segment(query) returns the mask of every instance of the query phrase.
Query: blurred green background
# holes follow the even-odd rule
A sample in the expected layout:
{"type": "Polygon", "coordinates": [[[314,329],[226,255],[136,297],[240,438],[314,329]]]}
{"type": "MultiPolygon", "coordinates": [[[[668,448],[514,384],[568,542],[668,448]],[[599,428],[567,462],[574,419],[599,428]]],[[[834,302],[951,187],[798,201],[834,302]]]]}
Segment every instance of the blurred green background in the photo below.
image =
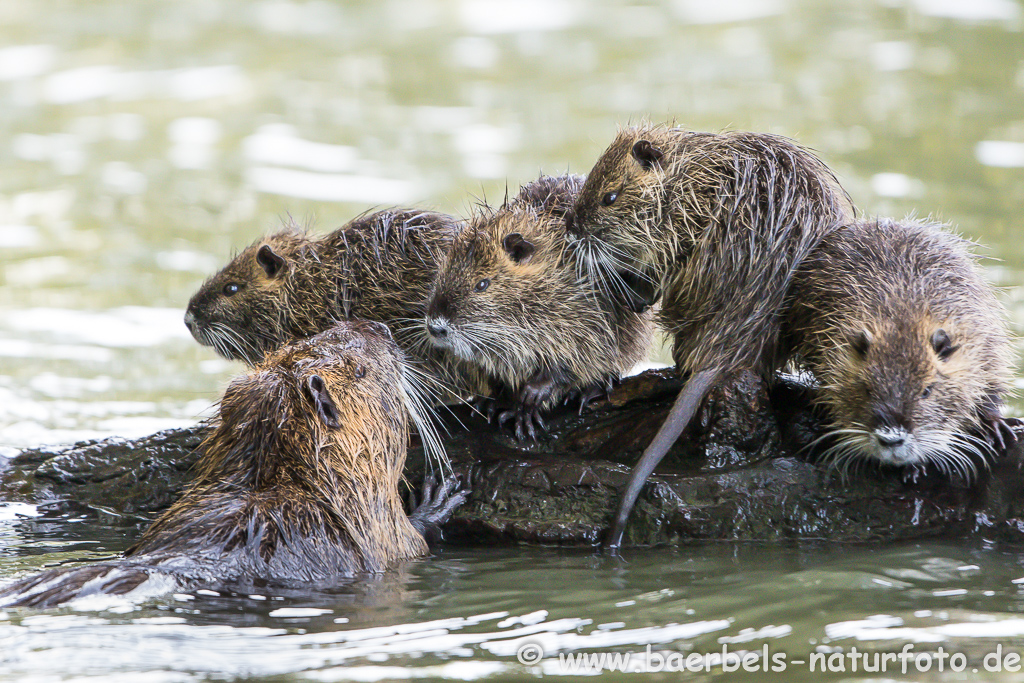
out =
{"type": "Polygon", "coordinates": [[[1013,0],[676,0],[664,3],[582,2],[571,0],[382,0],[377,2],[0,0],[0,445],[19,446],[110,434],[138,435],[196,419],[241,366],[223,361],[189,338],[180,318],[190,294],[233,253],[289,216],[325,232],[373,207],[410,204],[464,214],[480,199],[495,201],[542,172],[586,172],[620,125],[643,119],[671,120],[696,129],[746,129],[786,134],[819,151],[866,214],[939,216],[986,246],[988,274],[1002,288],[1018,329],[1024,320],[1024,35],[1024,6],[1013,0]]]}

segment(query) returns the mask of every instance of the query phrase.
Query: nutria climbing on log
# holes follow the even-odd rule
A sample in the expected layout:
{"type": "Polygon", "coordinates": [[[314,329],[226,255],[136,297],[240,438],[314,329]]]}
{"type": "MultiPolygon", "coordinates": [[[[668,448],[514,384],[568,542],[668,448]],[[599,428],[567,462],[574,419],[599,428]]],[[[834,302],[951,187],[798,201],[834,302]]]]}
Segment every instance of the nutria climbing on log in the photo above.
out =
{"type": "Polygon", "coordinates": [[[272,353],[248,375],[235,379],[224,393],[215,430],[204,440],[196,478],[181,498],[152,524],[120,560],[70,568],[56,568],[19,581],[0,591],[0,605],[47,607],[92,594],[125,595],[138,589],[161,593],[206,585],[311,583],[324,586],[360,573],[381,572],[399,562],[427,554],[424,533],[443,523],[466,496],[446,484],[410,517],[405,513],[398,489],[406,457],[411,420],[425,433],[432,428],[419,410],[404,358],[384,324],[352,320],[272,353]]]}
{"type": "Polygon", "coordinates": [[[719,134],[692,132],[661,125],[623,129],[593,167],[566,221],[572,254],[581,272],[593,273],[618,300],[637,309],[660,299],[659,324],[673,337],[675,364],[690,376],[663,427],[635,467],[607,541],[609,548],[618,547],[631,509],[646,479],[697,411],[711,385],[732,371],[749,368],[771,380],[779,364],[778,342],[782,312],[794,271],[822,237],[852,217],[852,205],[829,169],[809,151],[784,138],[767,134],[732,132],[719,134]]]}

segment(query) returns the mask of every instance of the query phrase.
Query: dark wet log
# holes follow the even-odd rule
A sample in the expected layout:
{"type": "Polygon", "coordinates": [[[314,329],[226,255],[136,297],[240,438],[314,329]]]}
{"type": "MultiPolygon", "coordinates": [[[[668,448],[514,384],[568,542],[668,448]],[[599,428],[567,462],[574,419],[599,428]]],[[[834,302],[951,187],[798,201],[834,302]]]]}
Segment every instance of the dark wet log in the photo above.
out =
{"type": "MultiPolygon", "coordinates": [[[[966,536],[1024,544],[1024,484],[1019,443],[970,483],[933,472],[915,484],[903,483],[901,472],[868,467],[844,479],[818,462],[806,447],[820,431],[803,386],[785,382],[770,394],[757,377],[743,374],[718,388],[643,491],[626,536],[626,543],[646,545],[701,540],[758,540],[815,539],[847,542],[966,536]]],[[[671,371],[658,371],[625,380],[609,397],[581,415],[571,406],[557,412],[549,421],[550,430],[539,443],[522,445],[463,406],[445,418],[452,435],[445,442],[455,472],[473,490],[469,500],[445,528],[447,542],[470,544],[523,543],[590,545],[599,543],[633,464],[658,427],[682,383],[671,371]]],[[[67,500],[99,509],[148,518],[166,507],[186,486],[204,427],[168,431],[135,441],[116,439],[24,452],[0,467],[0,499],[33,501],[67,500]]],[[[416,448],[409,457],[408,478],[417,490],[423,473],[423,458],[416,448]]]]}

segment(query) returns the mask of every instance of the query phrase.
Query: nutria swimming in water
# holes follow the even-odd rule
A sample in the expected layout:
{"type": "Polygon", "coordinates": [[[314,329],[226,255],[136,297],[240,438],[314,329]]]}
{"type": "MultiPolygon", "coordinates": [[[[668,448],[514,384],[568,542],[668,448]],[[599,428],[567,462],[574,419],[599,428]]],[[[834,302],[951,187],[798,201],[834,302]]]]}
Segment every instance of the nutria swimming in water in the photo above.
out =
{"type": "Polygon", "coordinates": [[[536,438],[536,428],[545,428],[541,414],[572,393],[582,395],[582,405],[647,356],[652,330],[652,315],[638,313],[613,305],[593,283],[579,277],[574,266],[563,261],[565,241],[562,217],[584,181],[580,176],[544,177],[522,188],[520,194],[497,210],[482,208],[456,238],[442,262],[428,302],[425,329],[432,344],[482,368],[499,386],[507,387],[515,406],[499,415],[499,421],[515,418],[515,436],[536,438]]]}
{"type": "Polygon", "coordinates": [[[425,302],[440,260],[458,230],[458,220],[448,215],[412,209],[396,209],[374,212],[356,219],[336,231],[317,237],[291,227],[255,241],[203,284],[190,300],[184,322],[199,343],[211,346],[222,356],[256,365],[265,354],[290,341],[310,336],[352,317],[383,322],[390,326],[398,343],[414,363],[410,365],[437,403],[453,401],[467,394],[488,394],[488,386],[476,368],[419,341],[425,302]]]}
{"type": "Polygon", "coordinates": [[[424,532],[446,520],[466,496],[445,485],[409,518],[397,492],[406,456],[410,419],[428,432],[430,423],[418,414],[403,356],[383,324],[355,320],[279,349],[247,375],[233,380],[221,400],[218,424],[204,443],[195,481],[181,498],[154,522],[120,560],[72,568],[56,568],[19,581],[0,591],[0,605],[44,608],[92,594],[127,594],[150,581],[148,592],[161,593],[204,585],[313,583],[327,585],[355,574],[381,572],[401,561],[427,554],[424,532]]]}
{"type": "Polygon", "coordinates": [[[718,134],[691,132],[662,125],[625,128],[597,161],[567,219],[568,235],[578,267],[602,282],[618,299],[636,308],[661,300],[660,325],[673,337],[675,366],[689,377],[664,424],[635,467],[607,541],[607,547],[618,548],[630,511],[645,481],[696,412],[711,386],[727,373],[745,368],[771,379],[778,365],[779,321],[794,270],[825,234],[852,217],[852,206],[829,169],[809,151],[776,135],[736,132],[718,134]]]}
{"type": "Polygon", "coordinates": [[[853,223],[826,236],[800,267],[793,281],[791,303],[784,320],[783,339],[800,367],[810,370],[820,385],[816,395],[830,419],[828,458],[841,471],[866,460],[902,467],[915,479],[929,462],[946,474],[958,473],[969,479],[976,471],[974,456],[982,458],[1016,437],[1010,425],[1019,421],[1003,419],[1000,410],[1012,376],[1012,352],[1005,314],[992,289],[978,271],[969,243],[936,222],[913,220],[872,219],[853,223]]]}

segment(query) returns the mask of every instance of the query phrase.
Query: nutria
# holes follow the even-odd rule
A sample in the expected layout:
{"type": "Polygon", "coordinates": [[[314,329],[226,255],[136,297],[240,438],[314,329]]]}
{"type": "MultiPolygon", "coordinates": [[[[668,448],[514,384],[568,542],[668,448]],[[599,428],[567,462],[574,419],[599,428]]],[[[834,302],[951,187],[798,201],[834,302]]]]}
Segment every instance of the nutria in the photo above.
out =
{"type": "Polygon", "coordinates": [[[398,490],[406,455],[410,418],[429,431],[429,423],[419,418],[403,356],[383,324],[355,320],[279,349],[246,376],[234,379],[221,400],[218,423],[203,445],[195,482],[172,507],[163,513],[125,554],[124,559],[76,568],[57,568],[17,582],[0,592],[0,605],[47,607],[89,594],[127,594],[153,578],[146,592],[161,592],[213,584],[233,585],[305,583],[326,584],[360,573],[380,572],[400,561],[426,554],[425,530],[444,521],[465,496],[463,492],[444,500],[452,491],[448,485],[410,517],[404,512],[398,490]]]}
{"type": "Polygon", "coordinates": [[[476,369],[427,345],[417,344],[426,299],[440,259],[458,229],[457,219],[443,214],[412,209],[396,209],[367,214],[328,234],[316,238],[292,226],[255,242],[204,283],[190,300],[184,322],[199,343],[213,346],[220,355],[256,365],[267,353],[292,340],[309,336],[329,328],[337,321],[355,317],[387,323],[436,402],[446,402],[470,393],[487,393],[487,387],[476,369]]]}
{"type": "Polygon", "coordinates": [[[514,401],[513,408],[500,414],[499,422],[515,417],[515,436],[536,438],[536,429],[546,427],[540,414],[570,394],[580,394],[581,406],[645,356],[650,343],[652,315],[637,313],[611,304],[598,288],[577,274],[574,266],[563,261],[565,241],[562,217],[584,180],[576,175],[557,178],[544,177],[524,187],[518,195],[496,211],[483,207],[454,241],[441,266],[428,301],[425,328],[431,343],[481,367],[497,385],[507,388],[514,401]]]}
{"type": "Polygon", "coordinates": [[[984,456],[994,451],[985,438],[1005,448],[1004,436],[1017,439],[1000,410],[1011,379],[1012,353],[1004,311],[993,292],[978,271],[969,244],[940,224],[921,220],[878,219],[853,223],[826,236],[796,272],[782,335],[798,365],[810,371],[820,385],[816,394],[830,421],[828,457],[841,472],[863,458],[902,467],[915,479],[929,462],[948,475],[956,471],[968,478],[977,469],[971,456],[984,456]]]}
{"type": "Polygon", "coordinates": [[[644,126],[624,129],[596,163],[566,220],[572,252],[580,270],[596,274],[617,297],[637,308],[660,298],[659,324],[673,337],[675,366],[690,376],[663,426],[634,469],[606,545],[618,548],[630,510],[647,478],[695,413],[712,384],[725,373],[748,368],[771,380],[778,363],[779,318],[794,269],[822,236],[852,216],[852,206],[830,170],[811,152],[780,136],[744,132],[700,133],[662,126],[644,126]]]}

